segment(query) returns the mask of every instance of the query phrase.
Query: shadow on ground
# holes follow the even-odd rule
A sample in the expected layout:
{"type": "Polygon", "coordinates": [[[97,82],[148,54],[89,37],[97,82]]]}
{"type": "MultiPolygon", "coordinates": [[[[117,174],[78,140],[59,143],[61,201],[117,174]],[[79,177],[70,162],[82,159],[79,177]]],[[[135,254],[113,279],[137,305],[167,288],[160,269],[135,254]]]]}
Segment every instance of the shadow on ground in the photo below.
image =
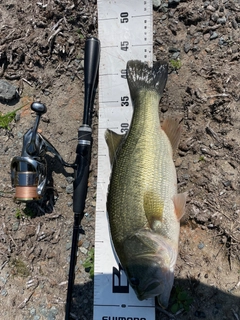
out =
{"type": "MultiPolygon", "coordinates": [[[[212,320],[240,320],[240,291],[239,287],[232,290],[232,292],[227,293],[212,286],[206,285],[200,282],[193,281],[190,279],[175,279],[174,286],[171,296],[170,304],[167,310],[168,314],[157,309],[156,310],[156,320],[178,319],[185,320],[203,319],[212,320]],[[171,315],[171,308],[174,303],[176,303],[176,296],[174,296],[174,291],[176,287],[181,288],[181,292],[187,292],[188,296],[192,298],[192,303],[190,304],[189,311],[184,311],[177,313],[173,318],[171,315]]],[[[73,294],[72,313],[80,320],[88,320],[93,319],[93,280],[83,285],[75,285],[73,294]]],[[[118,320],[116,312],[111,315],[111,309],[109,309],[109,316],[113,316],[107,320],[118,320]]],[[[100,316],[98,320],[102,320],[102,316],[100,316]]],[[[122,317],[121,320],[125,320],[125,317],[122,317]]],[[[126,319],[136,319],[131,317],[126,319]]],[[[118,308],[121,308],[120,304],[118,308]]]]}

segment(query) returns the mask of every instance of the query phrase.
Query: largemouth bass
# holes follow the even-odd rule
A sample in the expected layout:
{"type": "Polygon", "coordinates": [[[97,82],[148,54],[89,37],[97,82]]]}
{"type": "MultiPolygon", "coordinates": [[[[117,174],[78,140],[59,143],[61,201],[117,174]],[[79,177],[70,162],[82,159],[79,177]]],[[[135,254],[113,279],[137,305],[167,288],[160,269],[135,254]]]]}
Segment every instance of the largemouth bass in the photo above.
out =
{"type": "Polygon", "coordinates": [[[160,99],[167,81],[168,69],[167,63],[159,62],[151,68],[139,61],[128,61],[127,66],[127,78],[133,105],[133,114],[129,132],[125,135],[119,135],[107,129],[105,137],[108,145],[112,169],[107,199],[107,210],[109,218],[111,235],[116,253],[131,285],[140,300],[158,296],[158,302],[162,307],[167,308],[174,279],[174,269],[177,257],[180,225],[179,221],[184,213],[186,194],[177,194],[177,180],[176,171],[173,160],[173,153],[178,146],[180,135],[180,128],[179,121],[172,119],[166,119],[161,126],[158,111],[160,99]]]}

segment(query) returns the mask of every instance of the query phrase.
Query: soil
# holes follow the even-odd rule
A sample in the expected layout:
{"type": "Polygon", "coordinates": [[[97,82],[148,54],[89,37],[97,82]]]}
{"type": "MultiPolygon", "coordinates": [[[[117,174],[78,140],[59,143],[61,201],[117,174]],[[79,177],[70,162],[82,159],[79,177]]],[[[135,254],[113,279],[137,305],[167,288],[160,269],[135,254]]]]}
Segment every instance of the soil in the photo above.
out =
{"type": "MultiPolygon", "coordinates": [[[[156,309],[156,319],[197,319],[240,320],[240,137],[240,73],[239,69],[240,51],[240,1],[215,0],[211,1],[187,0],[164,2],[154,13],[154,59],[168,59],[170,66],[169,78],[160,106],[161,118],[172,116],[182,119],[182,136],[175,162],[178,176],[179,192],[188,191],[186,212],[181,228],[180,242],[175,281],[169,308],[165,311],[156,309]],[[178,303],[175,316],[172,308],[178,303]],[[186,293],[193,299],[189,302],[186,297],[186,293]],[[188,312],[184,307],[189,306],[188,312]]],[[[0,76],[17,87],[19,97],[13,101],[1,101],[0,109],[3,114],[21,108],[8,129],[0,128],[0,293],[0,319],[64,319],[73,220],[72,205],[72,193],[73,169],[64,169],[52,154],[47,154],[48,172],[52,185],[44,199],[38,203],[28,204],[14,202],[10,176],[10,159],[21,154],[23,134],[33,125],[35,117],[30,108],[31,102],[39,100],[47,106],[48,112],[41,118],[40,131],[55,146],[66,162],[74,162],[78,127],[82,122],[84,90],[83,75],[84,44],[87,36],[97,36],[97,10],[96,1],[80,0],[32,1],[0,0],[0,76]]],[[[82,265],[94,244],[97,168],[98,105],[96,100],[93,116],[93,147],[86,205],[79,245],[72,312],[76,319],[93,319],[93,282],[82,265]]]]}

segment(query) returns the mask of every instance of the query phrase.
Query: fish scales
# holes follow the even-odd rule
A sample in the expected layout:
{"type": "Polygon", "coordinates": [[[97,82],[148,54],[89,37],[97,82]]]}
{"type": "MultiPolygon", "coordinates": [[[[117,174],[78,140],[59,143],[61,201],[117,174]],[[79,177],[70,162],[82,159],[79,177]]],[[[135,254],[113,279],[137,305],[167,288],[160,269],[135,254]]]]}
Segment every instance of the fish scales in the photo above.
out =
{"type": "Polygon", "coordinates": [[[115,214],[110,216],[110,222],[112,226],[111,232],[113,237],[117,237],[118,241],[122,241],[128,232],[132,233],[133,229],[138,229],[145,226],[147,222],[144,212],[143,203],[144,193],[148,190],[154,190],[164,199],[170,194],[176,194],[176,179],[175,169],[173,163],[169,166],[172,160],[172,151],[169,140],[163,130],[160,129],[160,123],[158,113],[158,97],[152,97],[152,93],[149,94],[143,90],[140,95],[139,102],[148,108],[138,108],[135,112],[128,136],[121,150],[117,155],[115,165],[113,166],[112,177],[109,193],[108,204],[108,211],[113,211],[115,214]],[[129,209],[132,215],[124,215],[123,210],[123,206],[127,213],[129,209]],[[126,218],[128,219],[128,224],[124,223],[126,218]],[[118,197],[121,189],[122,196],[118,197]],[[171,188],[174,183],[175,189],[171,188]],[[135,204],[136,207],[131,207],[135,204]]]}
{"type": "Polygon", "coordinates": [[[173,147],[178,143],[179,126],[176,121],[165,122],[165,131],[161,128],[158,111],[160,98],[167,80],[167,63],[159,63],[152,69],[138,61],[129,61],[127,67],[128,80],[133,106],[133,114],[129,132],[120,138],[114,133],[109,130],[105,136],[110,150],[114,144],[115,152],[112,162],[112,170],[107,201],[107,208],[109,219],[111,235],[115,250],[132,286],[140,299],[158,295],[160,304],[166,306],[168,301],[173,281],[173,268],[176,262],[179,233],[179,218],[176,213],[176,204],[180,203],[180,216],[185,203],[185,197],[175,198],[177,194],[177,180],[175,167],[173,161],[173,147]],[[153,278],[148,280],[141,277],[142,272],[153,278]],[[113,142],[115,136],[118,144],[113,142]]]}

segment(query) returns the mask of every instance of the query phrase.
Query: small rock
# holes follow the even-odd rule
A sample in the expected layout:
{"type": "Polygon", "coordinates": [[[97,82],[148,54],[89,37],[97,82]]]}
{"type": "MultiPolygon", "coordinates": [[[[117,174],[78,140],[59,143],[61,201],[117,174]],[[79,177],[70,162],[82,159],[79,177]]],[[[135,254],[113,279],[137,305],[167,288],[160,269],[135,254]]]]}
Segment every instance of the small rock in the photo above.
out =
{"type": "Polygon", "coordinates": [[[161,107],[161,112],[165,113],[168,109],[170,107],[166,104],[162,104],[161,107]]]}
{"type": "Polygon", "coordinates": [[[161,6],[161,11],[165,13],[169,12],[168,11],[168,3],[163,3],[161,6]]]}
{"type": "Polygon", "coordinates": [[[215,22],[218,20],[219,16],[216,12],[211,15],[211,20],[215,22]]]}
{"type": "Polygon", "coordinates": [[[170,48],[169,49],[169,53],[176,53],[180,52],[180,49],[172,47],[170,48]]]}
{"type": "Polygon", "coordinates": [[[3,296],[7,296],[8,294],[7,290],[3,289],[1,292],[2,297],[3,296]]]}
{"type": "Polygon", "coordinates": [[[184,180],[189,180],[190,177],[189,174],[183,174],[182,177],[184,180]]]}
{"type": "Polygon", "coordinates": [[[210,38],[210,33],[207,33],[203,35],[203,37],[204,41],[208,41],[210,38]]]}
{"type": "Polygon", "coordinates": [[[13,223],[12,228],[13,231],[17,231],[19,227],[19,221],[17,221],[13,223]]]}
{"type": "Polygon", "coordinates": [[[175,60],[177,60],[179,58],[180,54],[180,52],[176,52],[172,54],[172,58],[175,60]]]}
{"type": "Polygon", "coordinates": [[[17,113],[15,116],[15,119],[14,119],[17,123],[20,119],[20,114],[17,113]]]}
{"type": "Polygon", "coordinates": [[[179,167],[182,163],[182,159],[181,158],[177,158],[175,162],[175,167],[179,167]]]}
{"type": "Polygon", "coordinates": [[[87,254],[88,250],[86,248],[82,247],[80,247],[80,251],[84,254],[87,254]]]}
{"type": "Polygon", "coordinates": [[[22,139],[23,135],[23,133],[19,132],[17,132],[17,137],[20,139],[22,139]]]}
{"type": "Polygon", "coordinates": [[[227,45],[227,43],[224,38],[221,37],[219,40],[218,44],[221,46],[223,45],[227,45]]]}
{"type": "Polygon", "coordinates": [[[72,184],[67,186],[66,185],[66,190],[67,194],[72,194],[73,192],[73,185],[72,184]]]}
{"type": "Polygon", "coordinates": [[[215,9],[212,5],[208,5],[207,8],[207,10],[214,12],[216,11],[216,7],[215,9]]]}
{"type": "Polygon", "coordinates": [[[73,183],[74,180],[76,180],[72,177],[70,176],[66,178],[66,179],[69,184],[73,183]]]}
{"type": "Polygon", "coordinates": [[[175,6],[179,4],[180,2],[180,0],[168,0],[168,4],[171,8],[171,6],[175,6]]]}
{"type": "Polygon", "coordinates": [[[39,310],[42,315],[48,320],[55,320],[55,314],[51,312],[52,307],[50,310],[47,308],[43,306],[39,309],[39,310]]]}
{"type": "Polygon", "coordinates": [[[185,43],[184,46],[184,52],[187,53],[191,50],[191,44],[189,43],[185,43]]]}
{"type": "Polygon", "coordinates": [[[153,8],[156,9],[160,7],[162,1],[160,0],[153,0],[153,8]]]}
{"type": "Polygon", "coordinates": [[[90,244],[91,243],[87,240],[85,240],[82,245],[82,247],[85,247],[83,248],[88,249],[90,244]]]}
{"type": "Polygon", "coordinates": [[[17,88],[9,82],[1,79],[0,82],[0,100],[4,101],[8,101],[12,100],[18,96],[17,92],[17,88]]]}
{"type": "Polygon", "coordinates": [[[66,244],[66,250],[68,251],[70,248],[71,250],[72,244],[70,242],[66,244]]]}
{"type": "Polygon", "coordinates": [[[34,308],[33,307],[30,311],[30,314],[33,315],[31,316],[36,315],[36,309],[34,308]]]}
{"type": "Polygon", "coordinates": [[[217,32],[214,31],[210,37],[210,40],[214,40],[214,39],[218,38],[218,36],[217,32]]]}
{"type": "Polygon", "coordinates": [[[238,28],[238,24],[236,20],[234,18],[231,23],[232,23],[233,28],[236,29],[238,28]]]}
{"type": "Polygon", "coordinates": [[[68,39],[68,43],[72,45],[74,45],[75,42],[73,37],[71,35],[68,39]]]}
{"type": "Polygon", "coordinates": [[[225,181],[224,180],[223,184],[226,188],[227,187],[231,186],[231,181],[229,180],[225,181]]]}
{"type": "Polygon", "coordinates": [[[7,281],[8,280],[3,277],[0,277],[0,281],[4,284],[6,284],[7,281]]]}
{"type": "Polygon", "coordinates": [[[210,4],[210,2],[209,1],[205,1],[204,6],[204,8],[207,8],[210,4]]]}
{"type": "Polygon", "coordinates": [[[46,89],[44,90],[43,91],[43,92],[45,96],[48,96],[52,93],[48,90],[46,89]]]}
{"type": "Polygon", "coordinates": [[[224,17],[220,18],[217,20],[218,25],[219,24],[226,24],[226,18],[224,17]]]}
{"type": "Polygon", "coordinates": [[[198,247],[200,250],[204,248],[204,246],[205,246],[203,242],[200,242],[198,245],[198,247]]]}
{"type": "Polygon", "coordinates": [[[58,311],[53,305],[53,308],[52,306],[48,312],[47,319],[48,320],[55,320],[57,313],[58,315],[58,311]]]}

